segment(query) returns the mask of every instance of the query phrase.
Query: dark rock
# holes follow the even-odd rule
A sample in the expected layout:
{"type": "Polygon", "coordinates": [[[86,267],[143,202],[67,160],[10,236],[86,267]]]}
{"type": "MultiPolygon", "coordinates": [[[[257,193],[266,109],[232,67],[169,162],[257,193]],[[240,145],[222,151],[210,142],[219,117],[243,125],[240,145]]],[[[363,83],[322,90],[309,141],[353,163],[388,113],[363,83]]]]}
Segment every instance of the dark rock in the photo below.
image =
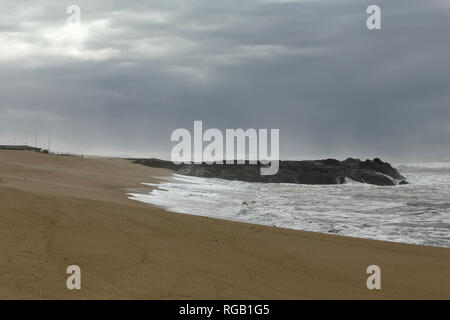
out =
{"type": "Polygon", "coordinates": [[[261,164],[250,164],[247,162],[244,164],[188,164],[176,165],[171,162],[155,159],[135,159],[134,162],[149,166],[164,168],[175,170],[177,174],[209,178],[216,178],[228,180],[237,180],[251,182],[278,183],[313,184],[343,184],[347,177],[358,182],[383,186],[395,185],[398,183],[403,184],[407,184],[404,177],[394,168],[390,164],[379,159],[362,161],[358,159],[349,158],[344,161],[340,161],[335,159],[300,161],[280,161],[278,174],[262,176],[260,173],[261,164]]]}

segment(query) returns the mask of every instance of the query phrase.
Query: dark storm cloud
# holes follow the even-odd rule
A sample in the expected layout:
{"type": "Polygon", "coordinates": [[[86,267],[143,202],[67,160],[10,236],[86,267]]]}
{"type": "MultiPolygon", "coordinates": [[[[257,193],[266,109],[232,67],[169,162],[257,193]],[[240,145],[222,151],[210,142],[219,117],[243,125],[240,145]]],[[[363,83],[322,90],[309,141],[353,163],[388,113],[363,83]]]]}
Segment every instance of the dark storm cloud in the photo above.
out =
{"type": "Polygon", "coordinates": [[[2,101],[0,107],[0,143],[9,143],[13,138],[32,141],[36,129],[42,137],[50,134],[57,149],[77,152],[148,155],[170,153],[170,134],[174,128],[191,128],[194,120],[203,120],[206,127],[229,128],[280,128],[282,157],[337,156],[448,157],[450,130],[450,99],[449,26],[450,6],[443,0],[363,1],[359,0],[295,1],[115,1],[87,2],[43,1],[38,6],[31,2],[0,1],[3,10],[0,14],[0,72],[2,101]],[[382,31],[368,31],[365,25],[368,4],[379,4],[382,9],[382,31]],[[82,12],[82,27],[74,32],[65,26],[67,7],[70,3],[80,5],[82,12]]]}

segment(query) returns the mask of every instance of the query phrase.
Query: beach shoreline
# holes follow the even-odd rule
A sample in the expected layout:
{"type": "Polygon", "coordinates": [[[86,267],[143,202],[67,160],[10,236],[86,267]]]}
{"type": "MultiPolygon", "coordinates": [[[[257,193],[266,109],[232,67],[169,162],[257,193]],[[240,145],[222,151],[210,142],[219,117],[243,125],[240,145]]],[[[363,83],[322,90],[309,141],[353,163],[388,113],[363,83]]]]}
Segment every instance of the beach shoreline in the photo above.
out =
{"type": "Polygon", "coordinates": [[[7,299],[312,299],[450,299],[450,249],[385,242],[292,230],[169,212],[129,199],[127,193],[134,191],[151,191],[141,182],[158,183],[157,177],[171,174],[171,170],[146,167],[124,159],[93,157],[66,157],[23,151],[0,151],[0,191],[2,206],[0,210],[0,298],[7,299]],[[78,264],[82,271],[82,290],[69,291],[66,287],[66,266],[78,264]],[[366,268],[374,264],[380,266],[382,273],[382,290],[368,290],[366,268]]]}

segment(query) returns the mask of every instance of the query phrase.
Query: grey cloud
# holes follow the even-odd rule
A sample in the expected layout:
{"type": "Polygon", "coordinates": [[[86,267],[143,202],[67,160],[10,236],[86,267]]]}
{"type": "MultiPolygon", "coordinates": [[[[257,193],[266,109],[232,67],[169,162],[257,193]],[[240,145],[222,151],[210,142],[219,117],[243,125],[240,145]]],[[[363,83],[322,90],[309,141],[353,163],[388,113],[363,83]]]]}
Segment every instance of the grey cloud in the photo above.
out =
{"type": "Polygon", "coordinates": [[[169,138],[172,130],[181,127],[191,128],[194,120],[204,120],[204,126],[222,128],[280,128],[281,150],[283,158],[322,156],[380,156],[396,158],[448,157],[450,116],[449,8],[445,1],[422,2],[418,0],[376,1],[382,8],[382,31],[370,31],[365,28],[365,8],[374,1],[347,0],[335,1],[122,1],[109,1],[79,1],[86,34],[75,44],[65,38],[66,3],[59,1],[41,1],[38,8],[33,2],[0,1],[11,14],[1,13],[0,38],[4,40],[0,54],[1,97],[0,114],[4,116],[6,110],[16,110],[20,117],[0,117],[0,143],[7,143],[14,136],[31,140],[35,131],[52,136],[57,149],[76,152],[140,155],[167,154],[171,148],[169,138]],[[43,115],[53,115],[54,122],[43,115]]]}

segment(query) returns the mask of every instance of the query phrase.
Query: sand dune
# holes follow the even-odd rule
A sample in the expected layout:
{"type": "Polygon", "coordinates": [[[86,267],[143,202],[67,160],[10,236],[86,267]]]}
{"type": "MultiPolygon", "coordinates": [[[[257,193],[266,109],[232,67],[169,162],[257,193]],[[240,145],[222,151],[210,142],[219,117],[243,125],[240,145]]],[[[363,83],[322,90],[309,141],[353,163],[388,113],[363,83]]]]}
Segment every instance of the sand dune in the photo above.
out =
{"type": "Polygon", "coordinates": [[[364,299],[395,298],[450,298],[450,249],[399,244],[288,230],[172,213],[127,199],[126,191],[148,189],[139,183],[157,181],[152,177],[170,174],[168,170],[150,168],[134,164],[124,159],[63,157],[26,152],[0,151],[0,298],[5,299],[104,299],[109,298],[134,299],[219,299],[223,298],[244,299],[360,298],[364,299]],[[80,265],[82,272],[82,290],[69,291],[66,287],[66,267],[72,264],[80,265]],[[382,272],[382,290],[371,291],[366,288],[366,267],[373,264],[380,265],[382,272]]]}

